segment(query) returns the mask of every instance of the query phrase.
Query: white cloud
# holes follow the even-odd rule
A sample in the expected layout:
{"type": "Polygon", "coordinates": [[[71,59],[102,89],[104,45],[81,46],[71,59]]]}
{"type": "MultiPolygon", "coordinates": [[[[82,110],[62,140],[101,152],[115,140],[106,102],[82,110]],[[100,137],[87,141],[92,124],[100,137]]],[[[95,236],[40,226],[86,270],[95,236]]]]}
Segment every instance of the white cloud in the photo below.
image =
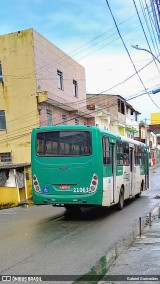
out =
{"type": "MultiPolygon", "coordinates": [[[[145,90],[140,80],[136,74],[132,79],[131,79],[117,87],[111,88],[121,82],[130,77],[135,71],[127,56],[123,55],[119,56],[119,55],[108,55],[104,56],[97,56],[85,58],[82,65],[85,65],[86,75],[87,93],[100,93],[106,90],[105,93],[116,94],[120,95],[127,99],[129,98],[145,92],[145,90]]],[[[139,97],[128,101],[136,110],[142,113],[141,117],[150,119],[150,112],[160,112],[160,109],[157,108],[155,104],[157,104],[160,108],[160,94],[151,95],[152,101],[147,94],[139,97]]],[[[154,86],[160,86],[158,72],[154,64],[150,66],[139,73],[140,77],[141,77],[144,84],[147,89],[154,89],[154,86]]],[[[148,57],[146,58],[148,61],[138,61],[142,58],[139,53],[136,57],[138,62],[137,63],[137,69],[143,66],[152,59],[148,57]]]]}
{"type": "MultiPolygon", "coordinates": [[[[68,54],[85,67],[86,73],[87,92],[99,93],[110,88],[123,81],[134,73],[135,71],[119,36],[113,20],[107,6],[106,1],[89,0],[85,1],[75,0],[12,0],[10,4],[5,0],[1,0],[1,19],[0,34],[4,34],[32,27],[58,47],[68,54]],[[69,53],[77,48],[77,52],[69,53]]],[[[146,48],[146,41],[138,19],[134,5],[132,0],[114,0],[109,2],[125,44],[136,65],[137,69],[139,69],[152,59],[150,55],[144,52],[133,50],[132,45],[138,45],[146,48]]],[[[111,89],[108,93],[118,94],[126,98],[132,95],[143,92],[143,87],[137,76],[134,77],[118,87],[111,89]]],[[[155,112],[159,110],[149,98],[147,94],[129,102],[139,111],[143,113],[144,117],[149,117],[151,111],[155,112]]],[[[159,84],[159,73],[153,63],[152,65],[139,73],[142,79],[145,84],[146,88],[151,88],[159,84]]],[[[152,96],[156,103],[160,105],[159,101],[159,94],[152,96]]]]}

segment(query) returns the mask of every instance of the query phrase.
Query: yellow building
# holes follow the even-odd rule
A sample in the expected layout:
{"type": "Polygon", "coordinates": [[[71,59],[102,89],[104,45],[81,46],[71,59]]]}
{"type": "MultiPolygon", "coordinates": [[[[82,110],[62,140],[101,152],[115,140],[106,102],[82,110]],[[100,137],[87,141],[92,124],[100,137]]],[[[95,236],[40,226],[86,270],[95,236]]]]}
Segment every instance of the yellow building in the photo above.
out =
{"type": "Polygon", "coordinates": [[[85,109],[86,90],[85,79],[85,71],[83,67],[68,56],[47,40],[33,29],[20,31],[5,35],[0,36],[0,206],[4,206],[7,204],[14,205],[32,197],[31,182],[31,170],[30,143],[31,131],[33,127],[49,124],[59,124],[64,123],[68,120],[72,124],[78,123],[87,124],[88,116],[87,109],[85,109]],[[80,101],[82,105],[78,105],[80,101]]]}
{"type": "Polygon", "coordinates": [[[151,113],[151,125],[153,125],[160,124],[160,113],[151,113]]]}

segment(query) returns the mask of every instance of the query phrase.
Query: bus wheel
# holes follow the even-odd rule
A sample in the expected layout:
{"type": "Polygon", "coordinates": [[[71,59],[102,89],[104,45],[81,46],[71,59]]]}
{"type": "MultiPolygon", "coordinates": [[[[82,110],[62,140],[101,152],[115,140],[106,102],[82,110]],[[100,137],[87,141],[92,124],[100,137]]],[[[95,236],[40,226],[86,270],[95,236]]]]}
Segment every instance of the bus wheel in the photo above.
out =
{"type": "Polygon", "coordinates": [[[137,198],[140,198],[141,196],[141,194],[143,190],[143,180],[141,183],[140,192],[134,196],[137,198]]]}
{"type": "Polygon", "coordinates": [[[118,209],[121,210],[122,210],[122,209],[124,206],[124,192],[123,188],[121,188],[119,197],[119,201],[117,205],[118,205],[118,209]]]}
{"type": "Polygon", "coordinates": [[[75,214],[81,213],[81,208],[77,205],[71,204],[67,204],[63,206],[65,207],[65,208],[68,212],[73,213],[77,213],[75,214]]]}

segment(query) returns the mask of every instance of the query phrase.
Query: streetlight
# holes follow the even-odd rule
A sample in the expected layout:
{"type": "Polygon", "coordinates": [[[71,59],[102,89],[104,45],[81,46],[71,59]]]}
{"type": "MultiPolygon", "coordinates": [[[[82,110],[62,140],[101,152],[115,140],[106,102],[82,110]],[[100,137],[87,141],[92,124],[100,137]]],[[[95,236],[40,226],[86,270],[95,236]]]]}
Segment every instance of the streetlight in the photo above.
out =
{"type": "MultiPolygon", "coordinates": [[[[153,52],[147,49],[138,47],[138,45],[132,45],[132,47],[138,50],[146,51],[147,52],[151,54],[153,58],[153,59],[158,61],[159,64],[160,62],[160,60],[152,53],[153,52]]],[[[160,88],[158,89],[157,89],[150,91],[150,93],[155,94],[160,92],[160,88]]],[[[145,134],[145,142],[147,142],[147,135],[145,134]]],[[[146,132],[146,126],[145,128],[145,132],[146,132]]]]}
{"type": "Polygon", "coordinates": [[[160,60],[150,51],[144,48],[137,47],[139,46],[137,45],[132,45],[132,47],[138,50],[142,50],[147,52],[151,54],[153,58],[159,62],[160,64],[160,60]]]}
{"type": "MultiPolygon", "coordinates": [[[[150,51],[144,48],[141,48],[137,45],[132,45],[132,47],[138,50],[142,50],[147,52],[151,54],[154,59],[158,61],[159,64],[160,62],[160,60],[150,51]]],[[[149,93],[154,94],[155,94],[160,92],[160,88],[158,89],[156,89],[149,92],[149,93]]]]}

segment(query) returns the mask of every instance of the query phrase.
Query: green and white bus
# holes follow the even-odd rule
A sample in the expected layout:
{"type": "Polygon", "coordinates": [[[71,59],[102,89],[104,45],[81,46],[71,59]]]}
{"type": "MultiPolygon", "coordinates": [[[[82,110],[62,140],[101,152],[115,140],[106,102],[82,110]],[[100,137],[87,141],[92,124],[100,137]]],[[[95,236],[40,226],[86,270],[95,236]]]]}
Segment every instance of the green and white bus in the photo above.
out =
{"type": "Polygon", "coordinates": [[[140,197],[142,191],[148,188],[149,180],[149,165],[148,150],[146,145],[142,143],[98,128],[94,126],[76,125],[62,125],[60,126],[46,126],[33,129],[31,139],[31,160],[33,187],[33,202],[37,205],[42,205],[51,204],[57,206],[63,206],[68,210],[74,211],[82,207],[97,206],[102,206],[109,207],[116,204],[122,210],[125,200],[136,197],[140,197]]]}

